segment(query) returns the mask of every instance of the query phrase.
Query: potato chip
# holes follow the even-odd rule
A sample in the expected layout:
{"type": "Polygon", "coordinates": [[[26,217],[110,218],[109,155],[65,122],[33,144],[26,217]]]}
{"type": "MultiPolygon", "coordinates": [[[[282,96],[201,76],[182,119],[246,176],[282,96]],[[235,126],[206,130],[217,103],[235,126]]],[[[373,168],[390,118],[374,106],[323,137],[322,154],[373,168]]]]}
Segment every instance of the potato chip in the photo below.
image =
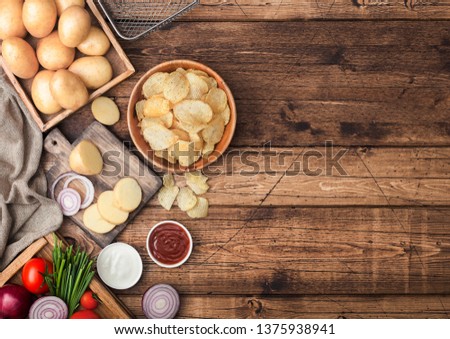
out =
{"type": "Polygon", "coordinates": [[[205,182],[209,179],[206,176],[202,175],[202,173],[198,171],[194,172],[186,172],[185,175],[186,182],[187,186],[191,188],[195,194],[200,195],[204,194],[208,191],[209,187],[209,185],[205,182]]]}
{"type": "Polygon", "coordinates": [[[144,130],[143,135],[145,140],[149,143],[151,148],[155,151],[167,149],[178,141],[179,137],[170,130],[158,123],[150,123],[144,130]]]}
{"type": "Polygon", "coordinates": [[[221,140],[224,133],[224,124],[223,119],[221,115],[217,115],[208,125],[208,126],[203,129],[201,133],[202,137],[207,143],[214,144],[218,143],[221,140]]]}
{"type": "Polygon", "coordinates": [[[158,96],[153,96],[146,100],[146,101],[144,105],[144,113],[145,117],[151,117],[149,118],[159,117],[166,114],[170,112],[170,102],[166,99],[162,97],[158,96]]]}
{"type": "Polygon", "coordinates": [[[212,88],[210,90],[206,96],[205,101],[211,108],[215,114],[219,114],[224,110],[225,110],[227,103],[228,102],[226,93],[221,89],[217,88],[212,88]]]}
{"type": "Polygon", "coordinates": [[[141,121],[144,117],[144,108],[146,100],[141,100],[137,102],[135,108],[136,110],[136,114],[139,121],[141,121]]]}
{"type": "Polygon", "coordinates": [[[173,117],[174,119],[172,112],[170,112],[168,113],[163,115],[158,118],[163,123],[165,127],[170,128],[172,127],[173,123],[173,117]]]}
{"type": "Polygon", "coordinates": [[[187,72],[186,70],[180,67],[176,69],[176,72],[180,72],[180,73],[185,75],[187,72]]]}
{"type": "Polygon", "coordinates": [[[181,122],[180,122],[178,126],[179,128],[189,133],[198,133],[202,130],[208,125],[206,124],[199,124],[195,125],[187,123],[181,122]]]}
{"type": "Polygon", "coordinates": [[[188,69],[187,72],[199,76],[209,77],[207,73],[203,71],[194,69],[188,69]]]}
{"type": "Polygon", "coordinates": [[[177,202],[178,206],[182,211],[186,211],[191,209],[195,206],[197,202],[197,198],[193,191],[190,188],[186,187],[182,187],[179,191],[178,195],[177,196],[177,202]]]}
{"type": "Polygon", "coordinates": [[[213,152],[215,148],[215,144],[210,143],[206,142],[203,147],[202,152],[203,157],[207,157],[213,152]]]}
{"type": "Polygon", "coordinates": [[[218,85],[216,80],[214,78],[206,76],[200,76],[202,80],[206,81],[205,82],[208,86],[209,90],[211,90],[213,88],[217,88],[218,85]]]}
{"type": "Polygon", "coordinates": [[[164,97],[173,103],[177,103],[184,99],[189,93],[189,83],[186,77],[180,72],[175,71],[169,74],[169,75],[164,82],[164,87],[163,94],[164,92],[164,97]]]}
{"type": "Polygon", "coordinates": [[[194,150],[194,143],[187,141],[180,140],[172,146],[168,151],[173,153],[170,154],[177,159],[180,165],[187,167],[194,163],[198,160],[200,156],[199,152],[194,150]]]}
{"type": "MultiPolygon", "coordinates": [[[[169,155],[169,153],[168,149],[164,149],[166,150],[154,151],[155,156],[156,156],[163,159],[167,160],[169,163],[174,164],[176,163],[176,159],[172,156],[169,155]]],[[[173,147],[172,145],[171,147],[173,147]]]]}
{"type": "Polygon", "coordinates": [[[219,114],[221,115],[225,125],[227,125],[229,122],[231,115],[231,113],[229,105],[227,105],[225,109],[219,114]]]}
{"type": "Polygon", "coordinates": [[[160,124],[169,129],[172,125],[173,119],[173,114],[170,112],[166,114],[156,118],[144,118],[140,123],[141,129],[146,129],[150,125],[156,123],[160,124]]]}
{"type": "Polygon", "coordinates": [[[184,100],[174,106],[174,114],[177,119],[182,123],[186,123],[192,125],[198,125],[207,124],[212,119],[213,113],[210,106],[203,102],[199,100],[184,100]]]}
{"type": "Polygon", "coordinates": [[[202,148],[203,148],[204,140],[200,137],[198,133],[190,133],[189,136],[190,141],[192,142],[194,146],[193,147],[194,150],[201,152],[202,148]]]}
{"type": "Polygon", "coordinates": [[[180,189],[176,186],[172,186],[168,187],[164,186],[160,190],[158,194],[158,200],[161,206],[169,212],[173,204],[179,193],[180,189]]]}
{"type": "Polygon", "coordinates": [[[187,73],[186,76],[189,82],[190,87],[190,91],[187,97],[188,99],[197,100],[201,99],[203,95],[207,93],[209,89],[207,83],[198,76],[194,74],[190,73],[187,73]]]}
{"type": "Polygon", "coordinates": [[[175,186],[175,181],[172,174],[170,173],[168,173],[163,176],[163,186],[168,187],[175,186]]]}
{"type": "Polygon", "coordinates": [[[156,94],[162,93],[164,88],[164,83],[167,78],[170,75],[167,73],[158,72],[149,77],[149,79],[144,83],[143,88],[143,94],[147,99],[156,94]]]}
{"type": "Polygon", "coordinates": [[[180,140],[187,141],[191,141],[189,133],[181,129],[174,128],[170,130],[177,135],[178,135],[179,139],[180,140]]]}
{"type": "Polygon", "coordinates": [[[207,199],[202,197],[198,197],[196,205],[191,209],[186,211],[189,217],[192,218],[203,218],[208,216],[209,203],[207,199]]]}

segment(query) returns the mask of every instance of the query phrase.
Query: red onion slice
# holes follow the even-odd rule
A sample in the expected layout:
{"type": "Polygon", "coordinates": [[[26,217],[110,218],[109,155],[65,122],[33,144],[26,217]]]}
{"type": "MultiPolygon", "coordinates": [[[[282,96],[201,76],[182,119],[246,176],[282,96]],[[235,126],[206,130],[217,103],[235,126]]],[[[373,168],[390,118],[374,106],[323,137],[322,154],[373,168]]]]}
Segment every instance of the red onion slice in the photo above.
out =
{"type": "Polygon", "coordinates": [[[143,297],[142,301],[142,305],[143,311],[146,317],[150,319],[173,319],[177,313],[179,309],[180,305],[180,301],[179,296],[177,292],[172,286],[165,284],[159,284],[153,286],[147,290],[143,297]]]}
{"type": "Polygon", "coordinates": [[[84,186],[86,190],[86,194],[84,200],[79,208],[84,209],[90,206],[92,203],[94,199],[94,192],[95,192],[93,184],[91,180],[90,180],[86,177],[76,174],[66,180],[63,187],[64,189],[68,188],[69,184],[74,180],[78,180],[83,183],[84,186]]]}
{"type": "Polygon", "coordinates": [[[32,305],[29,312],[29,319],[67,319],[68,315],[68,308],[62,299],[54,296],[45,296],[36,300],[32,305]]]}
{"type": "Polygon", "coordinates": [[[51,199],[55,200],[55,190],[56,186],[59,182],[61,180],[67,177],[75,176],[76,174],[72,172],[67,172],[57,177],[53,183],[50,190],[51,199]]]}
{"type": "Polygon", "coordinates": [[[76,214],[80,210],[81,204],[81,198],[79,194],[76,190],[69,188],[65,188],[60,192],[58,196],[57,201],[61,208],[62,212],[64,216],[72,216],[76,214]]]}

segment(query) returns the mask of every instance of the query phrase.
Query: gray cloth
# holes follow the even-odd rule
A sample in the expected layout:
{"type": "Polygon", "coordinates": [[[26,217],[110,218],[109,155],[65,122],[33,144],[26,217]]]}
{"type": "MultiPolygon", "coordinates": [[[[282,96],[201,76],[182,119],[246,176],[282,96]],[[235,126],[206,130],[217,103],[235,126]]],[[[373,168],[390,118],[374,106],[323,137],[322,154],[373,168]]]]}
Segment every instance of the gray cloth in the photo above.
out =
{"type": "Polygon", "coordinates": [[[1,217],[0,234],[0,272],[4,269],[19,253],[37,239],[58,229],[62,222],[62,214],[57,203],[46,197],[47,185],[45,176],[39,165],[42,151],[43,137],[41,132],[16,92],[10,84],[0,67],[0,213],[1,217]]]}

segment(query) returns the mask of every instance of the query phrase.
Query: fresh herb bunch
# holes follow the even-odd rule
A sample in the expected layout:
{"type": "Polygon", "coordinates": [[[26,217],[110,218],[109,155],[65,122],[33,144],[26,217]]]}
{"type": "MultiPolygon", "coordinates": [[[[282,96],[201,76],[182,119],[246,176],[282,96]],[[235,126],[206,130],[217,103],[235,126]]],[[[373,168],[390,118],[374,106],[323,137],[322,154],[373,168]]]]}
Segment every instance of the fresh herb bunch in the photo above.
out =
{"type": "Polygon", "coordinates": [[[78,248],[74,251],[72,244],[64,250],[62,248],[62,241],[58,240],[55,234],[55,243],[53,251],[53,274],[46,273],[44,276],[45,281],[49,287],[50,294],[58,297],[65,301],[68,306],[69,312],[69,317],[72,315],[79,305],[81,297],[88,287],[95,273],[93,266],[94,261],[90,259],[88,254],[78,248]]]}

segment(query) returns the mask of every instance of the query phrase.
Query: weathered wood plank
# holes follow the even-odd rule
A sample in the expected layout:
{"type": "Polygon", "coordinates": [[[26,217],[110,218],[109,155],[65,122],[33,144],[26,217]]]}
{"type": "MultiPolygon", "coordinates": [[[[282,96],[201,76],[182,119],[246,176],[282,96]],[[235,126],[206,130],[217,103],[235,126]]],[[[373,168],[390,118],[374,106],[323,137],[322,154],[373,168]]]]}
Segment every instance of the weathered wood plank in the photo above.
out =
{"type": "MultiPolygon", "coordinates": [[[[320,319],[365,318],[449,318],[448,310],[450,306],[450,295],[397,295],[365,296],[319,295],[312,296],[308,295],[278,296],[267,297],[255,296],[215,296],[193,295],[181,295],[181,307],[177,318],[228,318],[249,319],[280,318],[289,319],[312,318],[320,319]]],[[[141,295],[118,295],[135,315],[140,318],[144,317],[141,307],[141,295]]]]}
{"type": "MultiPolygon", "coordinates": [[[[422,22],[397,21],[393,22],[328,22],[324,22],[242,23],[177,23],[169,30],[163,30],[136,42],[124,42],[123,46],[138,72],[131,80],[121,84],[108,93],[117,100],[122,113],[122,120],[111,129],[123,140],[129,140],[125,116],[128,98],[135,83],[146,70],[163,61],[180,58],[194,59],[206,63],[221,74],[235,95],[238,109],[238,123],[233,145],[260,146],[269,141],[278,146],[323,145],[324,141],[331,140],[340,145],[449,145],[450,139],[450,67],[450,34],[445,21],[422,22]]],[[[91,110],[87,107],[60,125],[63,132],[72,142],[92,120],[91,110]]]]}

